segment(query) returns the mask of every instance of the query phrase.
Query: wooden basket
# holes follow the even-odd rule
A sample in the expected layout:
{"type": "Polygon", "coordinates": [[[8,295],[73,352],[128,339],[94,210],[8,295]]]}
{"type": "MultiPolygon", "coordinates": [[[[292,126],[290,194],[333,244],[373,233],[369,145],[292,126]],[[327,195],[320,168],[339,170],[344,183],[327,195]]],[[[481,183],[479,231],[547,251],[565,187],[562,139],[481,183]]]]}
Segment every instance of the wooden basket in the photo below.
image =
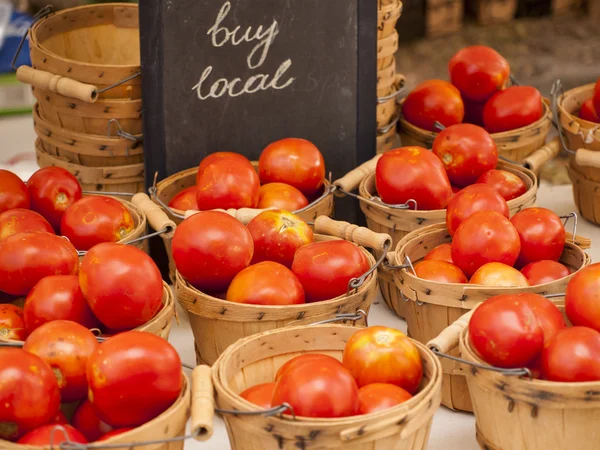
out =
{"type": "MultiPolygon", "coordinates": [[[[145,190],[144,170],[144,163],[121,166],[99,167],[88,167],[73,163],[64,157],[60,157],[49,154],[44,150],[40,138],[36,139],[36,155],[38,166],[42,168],[52,166],[61,167],[69,171],[77,178],[81,186],[84,191],[130,193],[134,194],[145,190]]],[[[127,199],[130,197],[122,197],[127,199]]]]}
{"type": "MultiPolygon", "coordinates": [[[[388,100],[382,103],[378,103],[376,110],[377,124],[378,128],[384,127],[390,123],[397,115],[398,106],[397,106],[396,97],[393,97],[388,100]]],[[[395,133],[395,127],[393,127],[394,131],[395,133]]]]}
{"type": "Polygon", "coordinates": [[[390,65],[394,60],[394,56],[398,48],[398,34],[394,28],[394,32],[392,34],[385,38],[378,40],[377,45],[377,66],[378,70],[384,69],[390,65]]]}
{"type": "MultiPolygon", "coordinates": [[[[492,287],[464,284],[434,282],[416,277],[411,269],[393,270],[393,277],[399,295],[393,297],[392,306],[394,310],[400,309],[405,315],[408,327],[408,335],[420,342],[427,343],[469,310],[488,298],[500,294],[530,292],[541,294],[564,293],[567,285],[575,272],[588,265],[591,259],[581,248],[589,248],[590,243],[588,239],[576,236],[574,243],[568,241],[560,261],[574,272],[567,277],[543,285],[527,287],[492,287]]],[[[438,245],[452,241],[445,224],[435,224],[408,234],[398,244],[394,253],[387,255],[393,265],[401,265],[410,260],[413,266],[417,263],[432,249],[438,245]]],[[[445,359],[442,363],[444,376],[442,404],[452,409],[473,411],[465,380],[459,364],[445,359]]],[[[568,232],[568,239],[573,236],[568,232]]],[[[456,355],[456,349],[451,354],[456,355]]]]}
{"type": "MultiPolygon", "coordinates": [[[[232,450],[327,449],[366,450],[384,449],[407,450],[425,450],[434,414],[440,404],[441,376],[440,363],[432,352],[421,344],[414,342],[418,349],[423,365],[424,376],[420,392],[406,402],[389,409],[367,415],[333,419],[294,418],[290,415],[265,417],[259,413],[255,415],[224,415],[232,450]]],[[[341,360],[346,342],[359,328],[334,325],[319,325],[315,326],[290,327],[269,331],[240,340],[227,349],[212,368],[212,380],[216,393],[216,405],[222,409],[246,412],[260,411],[258,407],[241,398],[238,393],[253,385],[272,381],[278,368],[292,358],[306,352],[315,352],[327,354],[341,360]]],[[[206,404],[209,408],[213,404],[207,400],[206,404]]]]}
{"type": "Polygon", "coordinates": [[[376,150],[377,154],[381,154],[394,148],[396,143],[397,131],[396,133],[396,128],[393,124],[392,126],[384,127],[385,132],[380,132],[378,129],[376,140],[376,150]]]}
{"type": "Polygon", "coordinates": [[[402,2],[399,0],[395,0],[395,1],[378,9],[378,28],[377,39],[380,40],[386,38],[394,33],[396,28],[396,24],[402,12],[402,2]]]}
{"type": "Polygon", "coordinates": [[[517,10],[518,0],[468,0],[466,2],[468,9],[472,11],[480,24],[485,25],[504,23],[508,22],[514,19],[517,10]]]}
{"type": "Polygon", "coordinates": [[[377,97],[381,98],[393,95],[396,97],[399,95],[399,91],[405,86],[405,75],[396,73],[395,66],[395,59],[390,66],[377,72],[377,97]]]}
{"type": "Polygon", "coordinates": [[[463,20],[464,0],[426,0],[426,31],[427,37],[437,37],[447,35],[456,32],[462,28],[463,20]]]}

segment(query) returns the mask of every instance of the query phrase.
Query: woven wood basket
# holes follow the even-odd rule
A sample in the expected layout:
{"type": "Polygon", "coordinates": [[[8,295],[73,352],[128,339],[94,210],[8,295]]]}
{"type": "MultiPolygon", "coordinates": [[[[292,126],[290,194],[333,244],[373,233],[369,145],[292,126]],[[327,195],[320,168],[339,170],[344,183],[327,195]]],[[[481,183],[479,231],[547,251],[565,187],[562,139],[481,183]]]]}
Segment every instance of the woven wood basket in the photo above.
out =
{"type": "MultiPolygon", "coordinates": [[[[445,283],[434,282],[416,277],[410,269],[393,270],[394,281],[399,294],[393,298],[393,309],[400,307],[408,324],[408,335],[420,342],[426,343],[437,336],[447,327],[473,307],[490,297],[501,294],[511,293],[532,292],[540,294],[564,293],[567,285],[575,272],[588,265],[592,259],[581,248],[589,248],[590,240],[576,235],[575,243],[567,242],[560,261],[574,273],[567,277],[538,286],[506,288],[489,287],[465,284],[445,283]]],[[[398,244],[395,252],[388,256],[393,265],[405,264],[408,258],[414,266],[433,248],[438,245],[451,242],[451,238],[444,224],[435,224],[408,234],[398,244]]],[[[442,364],[444,376],[442,404],[452,409],[473,411],[463,372],[455,361],[444,360],[442,364]]],[[[571,239],[572,234],[568,233],[567,240],[571,239]]],[[[456,355],[456,348],[451,354],[456,355]]]]}
{"type": "Polygon", "coordinates": [[[390,126],[386,131],[382,133],[378,132],[376,139],[376,150],[377,154],[381,154],[394,148],[396,143],[397,134],[395,126],[390,126]]]}
{"type": "MultiPolygon", "coordinates": [[[[232,450],[327,449],[366,450],[386,449],[405,450],[425,450],[434,414],[440,404],[441,376],[441,366],[435,355],[423,345],[415,342],[423,362],[424,376],[419,393],[405,403],[383,411],[366,415],[335,419],[293,418],[289,415],[267,417],[260,415],[224,415],[232,450]]],[[[238,394],[248,387],[273,380],[277,369],[293,357],[306,352],[315,352],[327,354],[341,360],[345,343],[359,328],[336,325],[318,325],[314,326],[290,327],[266,332],[240,340],[227,349],[211,369],[217,407],[224,409],[244,411],[259,411],[258,407],[242,399],[238,394]]]]}
{"type": "Polygon", "coordinates": [[[402,2],[399,0],[395,0],[395,1],[387,5],[381,7],[378,11],[378,28],[377,39],[380,40],[392,35],[396,29],[396,24],[402,12],[402,2]]]}
{"type": "Polygon", "coordinates": [[[472,1],[466,1],[466,7],[472,11],[480,24],[485,25],[495,24],[508,22],[514,19],[517,10],[518,0],[476,0],[472,1]]]}
{"type": "Polygon", "coordinates": [[[397,98],[398,92],[405,86],[405,75],[396,73],[395,66],[395,59],[390,66],[377,72],[377,94],[378,98],[383,98],[394,94],[397,98]]]}
{"type": "MultiPolygon", "coordinates": [[[[552,116],[549,104],[549,100],[544,99],[544,113],[541,119],[528,126],[505,132],[490,134],[497,146],[499,155],[515,162],[521,162],[532,153],[544,145],[552,123],[552,116]]],[[[437,133],[414,126],[406,121],[402,115],[402,107],[404,100],[402,100],[399,107],[400,119],[399,132],[403,146],[419,146],[431,149],[437,133]]]]}
{"type": "Polygon", "coordinates": [[[378,70],[386,68],[393,62],[395,58],[394,56],[398,49],[398,33],[394,28],[394,32],[386,38],[380,39],[377,42],[377,66],[378,70]]]}

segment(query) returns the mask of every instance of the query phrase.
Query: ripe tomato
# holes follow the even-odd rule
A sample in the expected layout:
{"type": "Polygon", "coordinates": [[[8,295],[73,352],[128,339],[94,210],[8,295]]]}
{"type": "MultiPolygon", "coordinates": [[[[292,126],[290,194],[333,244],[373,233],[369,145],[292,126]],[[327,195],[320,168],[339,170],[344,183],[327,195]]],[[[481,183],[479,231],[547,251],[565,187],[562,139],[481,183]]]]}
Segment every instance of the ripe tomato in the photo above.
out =
{"type": "Polygon", "coordinates": [[[187,188],[183,190],[173,197],[173,198],[168,204],[169,207],[175,209],[183,211],[194,210],[198,210],[196,198],[197,194],[197,186],[193,186],[187,188]]]}
{"type": "Polygon", "coordinates": [[[23,445],[56,448],[60,448],[61,444],[67,441],[85,444],[89,441],[78,431],[70,425],[66,424],[48,424],[37,428],[29,432],[20,439],[19,439],[18,443],[23,445]]]}
{"type": "Polygon", "coordinates": [[[451,187],[453,195],[454,194],[455,194],[461,191],[463,189],[460,187],[454,186],[452,185],[451,187]]]}
{"type": "Polygon", "coordinates": [[[414,267],[417,277],[428,280],[443,283],[467,283],[467,279],[463,272],[458,267],[451,263],[445,261],[435,260],[431,260],[425,261],[425,260],[416,264],[414,267]]]}
{"type": "Polygon", "coordinates": [[[525,86],[513,86],[496,93],[493,97],[489,99],[484,108],[483,117],[485,128],[491,133],[498,133],[512,130],[524,127],[533,123],[542,118],[544,109],[540,92],[535,87],[525,86]]]}
{"type": "Polygon", "coordinates": [[[358,246],[345,240],[333,240],[313,243],[303,246],[296,252],[291,270],[298,278],[304,289],[306,302],[313,302],[332,299],[347,293],[349,281],[362,275],[369,270],[370,266],[369,260],[358,246]]]}
{"type": "Polygon", "coordinates": [[[358,393],[359,399],[359,414],[368,414],[390,408],[402,403],[412,398],[412,395],[404,389],[393,384],[383,383],[373,383],[360,388],[358,393]]]}
{"type": "Polygon", "coordinates": [[[453,264],[451,253],[451,243],[445,243],[439,245],[435,247],[427,253],[423,259],[426,261],[432,260],[443,261],[453,264]]]}
{"type": "Polygon", "coordinates": [[[8,294],[22,296],[27,295],[39,280],[50,275],[72,275],[78,272],[79,262],[77,251],[67,239],[46,232],[27,232],[14,235],[0,242],[0,290],[8,294]]]}
{"type": "Polygon", "coordinates": [[[323,156],[316,146],[308,140],[295,138],[286,138],[272,143],[263,150],[259,159],[259,169],[260,179],[263,184],[278,182],[293,186],[306,196],[311,197],[319,192],[324,184],[325,172],[325,164],[323,156]]]}
{"type": "Polygon", "coordinates": [[[546,345],[550,341],[558,331],[566,327],[566,324],[562,314],[558,308],[551,301],[540,295],[533,293],[523,293],[518,295],[521,300],[526,302],[534,313],[539,324],[544,334],[544,341],[546,345]]]}
{"type": "Polygon", "coordinates": [[[463,98],[465,113],[463,123],[473,124],[484,128],[483,116],[483,112],[486,102],[473,102],[463,98]]]}
{"type": "Polygon", "coordinates": [[[270,409],[272,406],[272,399],[275,386],[275,382],[271,382],[269,383],[265,383],[253,386],[245,390],[241,393],[239,395],[246,400],[262,408],[266,409],[270,409]]]}
{"type": "Polygon", "coordinates": [[[543,260],[549,260],[558,261],[563,252],[565,243],[565,230],[560,218],[554,213],[548,209],[536,207],[532,207],[521,211],[511,218],[511,222],[519,234],[521,245],[521,250],[516,265],[521,268],[532,262],[543,260]]]}
{"type": "Polygon", "coordinates": [[[16,348],[0,347],[0,402],[3,406],[0,410],[0,421],[3,425],[0,429],[0,438],[10,440],[18,439],[30,430],[50,422],[58,414],[60,403],[60,395],[56,378],[50,367],[37,356],[16,348]]]}
{"type": "Polygon", "coordinates": [[[527,278],[520,272],[516,269],[508,265],[496,262],[491,262],[483,265],[474,273],[469,282],[471,284],[487,286],[506,287],[525,287],[529,286],[527,278]]]}
{"type": "Polygon", "coordinates": [[[305,302],[304,290],[299,280],[290,269],[278,263],[269,261],[264,261],[245,268],[234,277],[227,291],[226,300],[238,303],[262,305],[288,305],[301,304],[305,302]]]}
{"type": "Polygon", "coordinates": [[[120,202],[114,198],[103,196],[89,196],[81,199],[76,202],[64,213],[60,228],[61,234],[68,238],[78,250],[88,250],[98,244],[106,242],[117,242],[127,237],[136,227],[132,216],[128,209],[120,202]]]}
{"type": "Polygon", "coordinates": [[[215,152],[204,157],[200,163],[198,169],[196,176],[196,184],[198,183],[201,174],[208,166],[214,162],[223,161],[227,161],[232,163],[239,162],[243,164],[250,161],[243,155],[238,153],[230,152],[215,152]]]}
{"type": "Polygon", "coordinates": [[[314,362],[318,363],[320,361],[327,363],[328,362],[336,362],[341,365],[341,362],[334,358],[328,355],[321,354],[315,353],[306,353],[295,357],[291,359],[282,365],[278,370],[275,377],[275,381],[278,381],[285,372],[307,362],[314,362]]]}
{"type": "Polygon", "coordinates": [[[124,427],[122,428],[116,429],[112,431],[107,433],[96,440],[96,442],[100,441],[104,441],[130,431],[134,429],[135,428],[124,427]]]}
{"type": "Polygon", "coordinates": [[[600,331],[600,263],[594,263],[580,270],[572,277],[567,286],[565,296],[565,311],[568,318],[574,326],[584,326],[600,331]]]}
{"type": "Polygon", "coordinates": [[[593,97],[584,102],[579,111],[579,116],[581,119],[596,123],[600,123],[600,118],[597,113],[593,103],[593,97]]]}
{"type": "Polygon", "coordinates": [[[382,326],[372,326],[355,332],[346,343],[343,354],[343,364],[355,378],[359,387],[374,383],[388,383],[396,385],[413,394],[417,391],[420,385],[423,372],[421,358],[417,348],[408,337],[398,330],[382,326]]]}
{"type": "Polygon", "coordinates": [[[129,245],[110,243],[105,243],[94,246],[83,258],[79,275],[79,281],[82,293],[95,316],[107,327],[116,330],[130,329],[147,323],[162,307],[163,284],[160,271],[152,259],[140,249],[129,245]]]}
{"type": "Polygon", "coordinates": [[[323,418],[336,418],[357,415],[359,406],[357,384],[350,372],[338,363],[319,361],[309,361],[284,372],[281,377],[276,383],[273,394],[272,405],[278,405],[285,403],[291,405],[296,416],[323,418]]]}
{"type": "Polygon", "coordinates": [[[542,374],[546,380],[560,382],[577,382],[596,381],[600,380],[600,333],[593,329],[580,326],[576,326],[559,330],[545,347],[542,354],[542,374]]]}
{"type": "Polygon", "coordinates": [[[544,332],[528,302],[519,295],[505,294],[489,298],[474,311],[469,323],[469,340],[471,344],[484,361],[496,367],[513,368],[525,367],[535,359],[542,351],[544,342],[544,332]]]}
{"type": "Polygon", "coordinates": [[[378,160],[376,167],[376,188],[381,199],[387,204],[403,204],[412,199],[417,202],[416,210],[432,210],[446,208],[452,196],[452,189],[447,175],[443,165],[439,158],[427,150],[421,147],[405,147],[387,152],[378,160]]]}
{"type": "Polygon", "coordinates": [[[434,131],[434,125],[436,121],[447,127],[457,124],[462,122],[464,117],[464,105],[458,89],[448,82],[441,80],[428,80],[417,85],[406,97],[402,106],[402,114],[406,121],[417,127],[430,131],[434,131]]]}
{"type": "Polygon", "coordinates": [[[147,332],[131,331],[118,334],[99,345],[88,361],[87,372],[89,387],[89,399],[93,404],[95,412],[101,420],[114,427],[136,427],[153,419],[170,407],[180,395],[183,381],[180,357],[175,349],[167,341],[156,335],[147,332]]]}
{"type": "Polygon", "coordinates": [[[593,99],[592,97],[594,109],[596,111],[600,111],[600,77],[595,84],[593,99]]]}
{"type": "Polygon", "coordinates": [[[19,208],[15,208],[6,211],[0,214],[0,241],[1,241],[13,235],[23,232],[35,232],[33,231],[45,232],[54,234],[54,230],[48,222],[39,214],[33,211],[19,208]]]}
{"type": "Polygon", "coordinates": [[[461,223],[455,233],[451,246],[451,255],[455,265],[462,269],[466,276],[470,277],[483,265],[490,262],[499,262],[511,266],[515,263],[521,247],[518,233],[507,218],[497,212],[489,211],[480,211],[473,214],[461,223]]]}
{"type": "Polygon", "coordinates": [[[88,441],[92,442],[97,440],[101,437],[114,430],[111,426],[101,421],[96,414],[92,404],[88,399],[84,399],[78,406],[73,413],[72,424],[88,441]]]}
{"type": "Polygon", "coordinates": [[[480,45],[466,47],[460,50],[451,58],[448,66],[451,81],[459,90],[463,98],[476,102],[483,102],[487,100],[498,91],[502,90],[508,80],[510,73],[510,67],[505,58],[492,48],[480,45]]]}
{"type": "Polygon", "coordinates": [[[259,214],[246,225],[252,237],[254,245],[254,252],[251,264],[266,261],[273,261],[291,267],[297,249],[303,246],[313,242],[313,231],[304,221],[297,216],[287,211],[281,210],[268,210],[259,214]]]}
{"type": "Polygon", "coordinates": [[[290,185],[283,183],[269,183],[260,187],[260,196],[257,208],[261,209],[270,208],[277,208],[293,212],[301,209],[305,207],[309,204],[308,200],[301,191],[290,185]]]}
{"type": "Polygon", "coordinates": [[[466,187],[453,197],[447,208],[446,217],[446,225],[451,236],[453,237],[461,223],[462,223],[475,212],[482,211],[494,211],[509,219],[509,208],[507,203],[499,193],[492,187],[480,184],[476,184],[466,187]]]}
{"type": "Polygon", "coordinates": [[[87,393],[86,366],[88,359],[98,345],[96,338],[88,329],[77,323],[63,320],[58,320],[43,324],[31,333],[25,342],[23,349],[38,356],[52,368],[57,378],[62,402],[71,402],[79,400],[85,397],[87,393]]]}
{"type": "Polygon", "coordinates": [[[52,421],[49,423],[60,424],[68,424],[69,422],[65,415],[62,411],[59,410],[59,411],[52,421]]]}
{"type": "Polygon", "coordinates": [[[0,213],[15,208],[30,209],[30,199],[27,187],[23,181],[18,176],[11,172],[6,170],[0,169],[0,213]]]}
{"type": "Polygon", "coordinates": [[[553,281],[561,279],[570,275],[570,270],[565,266],[559,262],[546,260],[542,260],[531,263],[525,266],[520,272],[528,279],[530,286],[535,286],[552,282],[553,281]]]}
{"type": "Polygon", "coordinates": [[[253,256],[254,248],[251,234],[245,226],[234,218],[223,212],[215,211],[207,211],[194,214],[180,223],[175,232],[172,242],[172,248],[173,258],[178,271],[189,283],[198,289],[205,291],[212,292],[225,290],[236,274],[249,265],[253,256]]]}
{"type": "Polygon", "coordinates": [[[23,341],[27,337],[27,333],[23,317],[23,311],[20,307],[10,304],[2,304],[0,307],[0,339],[7,339],[23,341]]]}
{"type": "Polygon", "coordinates": [[[496,145],[487,131],[475,125],[467,124],[457,124],[444,129],[438,134],[433,143],[432,151],[442,162],[452,185],[463,187],[475,183],[482,174],[496,167],[498,160],[498,153],[496,145]]]}
{"type": "Polygon", "coordinates": [[[82,198],[82,189],[77,179],[68,171],[59,167],[48,167],[37,170],[30,178],[27,183],[31,201],[31,209],[39,213],[47,219],[54,229],[59,232],[62,218],[66,210],[77,201],[82,198]]]}
{"type": "Polygon", "coordinates": [[[527,186],[523,180],[518,176],[508,171],[494,169],[482,174],[476,182],[488,185],[492,187],[507,201],[519,197],[527,192],[527,186]]]}

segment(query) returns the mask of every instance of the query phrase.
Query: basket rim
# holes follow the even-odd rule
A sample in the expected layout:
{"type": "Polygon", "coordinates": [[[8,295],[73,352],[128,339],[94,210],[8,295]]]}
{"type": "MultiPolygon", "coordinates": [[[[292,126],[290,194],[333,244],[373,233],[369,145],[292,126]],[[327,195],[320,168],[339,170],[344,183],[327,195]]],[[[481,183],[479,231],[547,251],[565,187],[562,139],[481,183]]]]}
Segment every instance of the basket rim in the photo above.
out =
{"type": "Polygon", "coordinates": [[[559,114],[564,114],[567,119],[563,125],[569,132],[577,134],[577,131],[572,131],[570,130],[572,122],[578,123],[582,129],[588,130],[596,128],[600,124],[582,119],[575,115],[575,111],[570,112],[566,110],[564,104],[566,99],[579,94],[589,91],[593,91],[595,87],[595,83],[591,83],[585,85],[579,86],[566,91],[560,95],[557,101],[557,105],[559,114]],[[584,129],[583,125],[587,126],[584,129]]]}

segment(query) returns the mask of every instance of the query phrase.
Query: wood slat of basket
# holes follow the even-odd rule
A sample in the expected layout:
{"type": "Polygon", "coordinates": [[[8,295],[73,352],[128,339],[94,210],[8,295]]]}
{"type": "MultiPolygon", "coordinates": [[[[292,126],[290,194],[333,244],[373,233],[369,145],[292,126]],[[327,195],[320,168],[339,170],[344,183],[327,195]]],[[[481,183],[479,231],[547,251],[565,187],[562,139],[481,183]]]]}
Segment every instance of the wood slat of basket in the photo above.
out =
{"type": "Polygon", "coordinates": [[[570,160],[568,167],[568,173],[573,186],[573,192],[574,202],[577,209],[584,218],[596,224],[600,225],[600,182],[594,181],[587,178],[582,174],[578,170],[575,166],[574,160],[570,160]]]}
{"type": "Polygon", "coordinates": [[[378,14],[378,28],[377,39],[380,40],[386,38],[395,32],[397,21],[401,14],[402,10],[402,3],[398,0],[379,9],[378,14]]]}
{"type": "Polygon", "coordinates": [[[394,148],[396,141],[397,134],[396,127],[392,127],[385,133],[377,135],[376,140],[377,153],[379,154],[390,150],[394,148]]]}
{"type": "MultiPolygon", "coordinates": [[[[390,123],[393,118],[397,115],[397,107],[396,98],[393,98],[384,103],[379,103],[376,108],[377,126],[379,127],[383,127],[390,123]]],[[[395,126],[394,129],[395,132],[395,126]]]]}
{"type": "Polygon", "coordinates": [[[383,39],[377,41],[377,64],[378,70],[388,67],[394,60],[394,56],[398,48],[398,34],[394,29],[394,33],[387,37],[383,39]]]}

